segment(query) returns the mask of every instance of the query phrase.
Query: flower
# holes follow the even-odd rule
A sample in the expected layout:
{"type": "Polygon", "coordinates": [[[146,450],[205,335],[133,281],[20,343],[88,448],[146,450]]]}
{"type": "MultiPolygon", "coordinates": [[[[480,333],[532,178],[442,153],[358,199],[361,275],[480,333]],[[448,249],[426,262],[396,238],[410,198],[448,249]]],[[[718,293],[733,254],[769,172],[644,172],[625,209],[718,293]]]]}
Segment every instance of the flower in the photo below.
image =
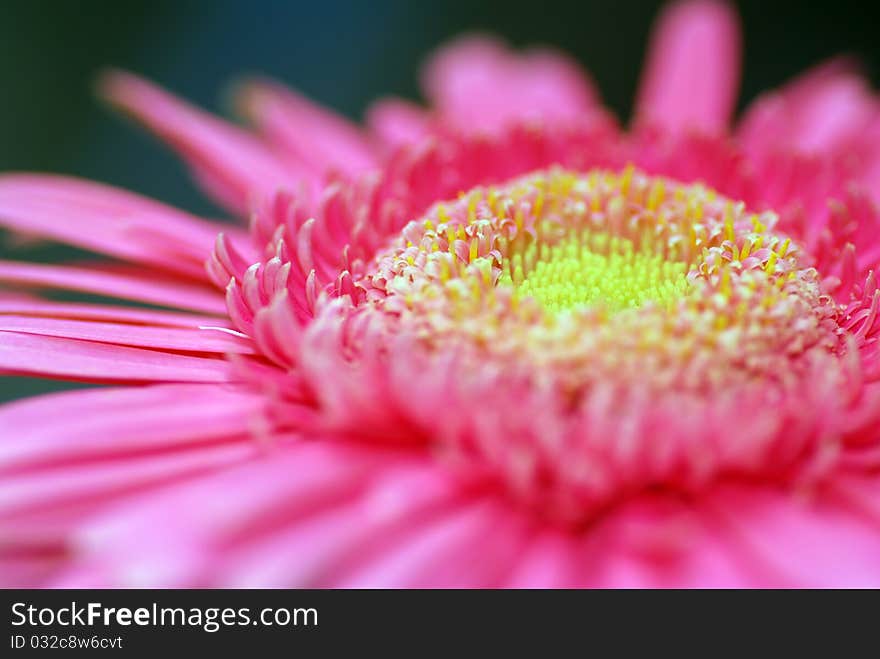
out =
{"type": "Polygon", "coordinates": [[[58,586],[880,586],[880,243],[875,191],[880,180],[879,104],[851,63],[836,59],[757,101],[733,124],[739,55],[737,18],[725,3],[691,0],[665,10],[652,40],[633,125],[627,132],[602,108],[589,80],[563,55],[542,49],[517,55],[492,37],[468,36],[442,49],[424,69],[428,108],[391,98],[374,105],[361,129],[270,81],[250,81],[238,90],[239,107],[255,128],[253,133],[208,116],[133,75],[113,72],[103,80],[103,95],[176,147],[210,197],[251,221],[247,229],[217,225],[123,191],[68,178],[22,174],[0,175],[0,222],[13,231],[65,242],[114,259],[84,264],[0,263],[0,370],[111,385],[46,395],[1,407],[0,573],[4,584],[58,586]],[[160,307],[52,301],[24,292],[31,288],[76,290],[160,307]]]}

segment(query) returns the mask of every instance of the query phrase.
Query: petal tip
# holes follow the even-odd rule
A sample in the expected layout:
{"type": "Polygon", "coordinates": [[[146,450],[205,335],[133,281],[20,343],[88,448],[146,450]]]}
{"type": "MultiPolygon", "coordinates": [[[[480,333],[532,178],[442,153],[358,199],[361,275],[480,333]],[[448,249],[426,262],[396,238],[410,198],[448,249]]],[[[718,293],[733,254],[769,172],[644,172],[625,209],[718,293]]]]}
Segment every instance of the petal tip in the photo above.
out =
{"type": "Polygon", "coordinates": [[[712,131],[726,129],[734,110],[739,84],[741,49],[741,28],[738,12],[732,4],[721,0],[680,0],[663,9],[657,19],[649,45],[645,68],[637,99],[637,118],[675,128],[692,127],[712,131]]]}

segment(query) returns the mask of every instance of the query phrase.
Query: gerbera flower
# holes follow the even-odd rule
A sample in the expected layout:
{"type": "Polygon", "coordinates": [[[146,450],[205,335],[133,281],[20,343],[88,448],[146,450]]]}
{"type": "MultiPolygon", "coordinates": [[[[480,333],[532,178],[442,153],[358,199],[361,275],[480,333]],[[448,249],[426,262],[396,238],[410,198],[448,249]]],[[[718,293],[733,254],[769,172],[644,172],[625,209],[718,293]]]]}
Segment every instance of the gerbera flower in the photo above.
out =
{"type": "Polygon", "coordinates": [[[209,116],[135,76],[116,72],[103,79],[103,94],[178,149],[209,196],[249,222],[247,229],[218,225],[125,192],[69,178],[22,174],[0,176],[0,221],[13,231],[74,244],[114,260],[61,265],[0,263],[0,367],[3,371],[111,385],[18,401],[1,408],[0,566],[4,584],[63,586],[880,586],[880,289],[880,222],[875,204],[880,175],[880,106],[850,62],[831,61],[754,104],[733,124],[740,51],[737,20],[727,5],[701,1],[672,5],[663,15],[651,44],[632,128],[625,132],[602,107],[590,82],[567,57],[551,51],[514,52],[492,38],[469,36],[442,49],[424,69],[427,108],[396,99],[380,101],[360,128],[269,81],[248,82],[237,95],[253,133],[209,116]],[[153,306],[58,302],[24,292],[66,288],[153,306]]]}

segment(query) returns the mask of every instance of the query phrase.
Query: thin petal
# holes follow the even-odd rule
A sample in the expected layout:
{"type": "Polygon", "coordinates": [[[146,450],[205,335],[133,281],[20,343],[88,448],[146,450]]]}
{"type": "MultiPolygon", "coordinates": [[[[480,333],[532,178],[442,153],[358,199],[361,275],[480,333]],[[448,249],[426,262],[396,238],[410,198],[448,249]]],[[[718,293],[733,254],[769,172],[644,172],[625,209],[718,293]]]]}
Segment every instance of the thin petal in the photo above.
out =
{"type": "Polygon", "coordinates": [[[0,333],[0,371],[9,374],[24,374],[91,382],[224,382],[231,380],[229,364],[223,359],[198,357],[70,339],[38,336],[4,331],[0,333]]]}
{"type": "Polygon", "coordinates": [[[563,54],[550,50],[538,49],[519,54],[514,53],[502,42],[492,38],[478,35],[461,38],[438,51],[425,67],[423,81],[425,94],[443,121],[465,130],[495,130],[514,120],[535,119],[551,121],[576,119],[587,115],[596,108],[596,94],[591,83],[577,64],[563,54]]]}
{"type": "Polygon", "coordinates": [[[8,589],[13,588],[35,588],[46,581],[52,573],[62,562],[65,556],[64,551],[59,549],[49,550],[37,546],[6,548],[0,547],[0,588],[8,589]]]}
{"type": "Polygon", "coordinates": [[[388,98],[376,102],[371,105],[367,112],[366,122],[373,134],[390,149],[404,145],[418,142],[429,135],[430,118],[427,111],[414,103],[402,99],[388,98]]]}
{"type": "Polygon", "coordinates": [[[528,539],[526,519],[506,502],[491,498],[482,497],[469,501],[464,501],[444,514],[424,520],[414,525],[407,537],[401,539],[369,561],[360,560],[358,569],[352,573],[341,575],[331,582],[335,586],[348,588],[431,587],[437,588],[464,587],[497,587],[507,579],[528,539]]]}
{"type": "Polygon", "coordinates": [[[4,261],[0,260],[0,282],[21,286],[77,291],[199,312],[225,314],[226,307],[223,295],[211,286],[154,275],[140,268],[113,267],[105,265],[94,265],[90,267],[60,266],[4,261]]]}
{"type": "Polygon", "coordinates": [[[428,461],[413,460],[411,464],[390,464],[363,480],[363,491],[352,499],[327,508],[319,508],[313,513],[273,532],[230,547],[216,574],[216,584],[229,587],[291,587],[320,586],[332,583],[341,571],[393,550],[401,536],[405,537],[411,527],[455,507],[460,501],[457,483],[428,461]]]}
{"type": "Polygon", "coordinates": [[[510,570],[526,537],[527,519],[494,498],[463,496],[454,482],[428,462],[411,455],[365,450],[324,441],[291,445],[273,456],[129,503],[123,503],[92,521],[79,537],[83,554],[62,583],[94,584],[102,580],[114,584],[157,585],[349,585],[357,583],[379,583],[383,585],[490,585],[499,583],[510,570]],[[231,499],[223,495],[243,481],[251,484],[231,499]]]}
{"type": "Polygon", "coordinates": [[[880,103],[873,97],[867,80],[854,62],[846,59],[834,59],[806,72],[778,91],[761,97],[749,107],[739,126],[738,136],[751,151],[760,153],[770,148],[792,148],[810,152],[820,152],[853,146],[880,116],[880,103]]]}
{"type": "Polygon", "coordinates": [[[694,502],[672,497],[645,495],[612,510],[589,531],[588,543],[593,549],[594,561],[585,578],[590,586],[618,588],[746,588],[774,585],[773,574],[750,560],[709,517],[703,518],[694,502]]]}
{"type": "Polygon", "coordinates": [[[516,566],[504,586],[510,588],[569,588],[585,585],[582,577],[584,560],[589,555],[584,549],[584,543],[573,533],[568,533],[562,530],[548,529],[535,533],[516,562],[516,566]]]}
{"type": "Polygon", "coordinates": [[[136,76],[120,72],[106,74],[101,85],[102,93],[110,102],[134,116],[177,150],[193,169],[199,181],[213,198],[236,212],[246,213],[256,201],[284,188],[296,188],[300,179],[312,180],[309,173],[281,160],[255,138],[241,130],[179,100],[163,90],[136,76]]]}
{"type": "Polygon", "coordinates": [[[246,435],[258,423],[257,415],[263,404],[262,397],[255,392],[227,385],[199,384],[163,384],[141,387],[87,389],[45,395],[0,406],[0,426],[11,430],[0,439],[0,472],[20,471],[25,468],[68,465],[71,469],[88,460],[100,460],[115,457],[135,457],[148,451],[173,450],[190,445],[208,444],[220,438],[246,435]]]}
{"type": "Polygon", "coordinates": [[[349,175],[355,175],[378,166],[377,154],[367,138],[358,127],[339,115],[314,103],[292,90],[268,81],[252,81],[242,86],[238,95],[239,102],[247,116],[256,124],[267,141],[282,148],[293,158],[320,176],[333,169],[349,175]]]}
{"type": "Polygon", "coordinates": [[[259,450],[250,433],[263,400],[258,394],[226,385],[160,385],[119,389],[102,388],[53,394],[0,406],[0,426],[6,431],[0,437],[0,583],[32,587],[44,584],[49,577],[71,559],[73,532],[94,512],[145,490],[187,480],[212,470],[246,460],[259,450]]]}
{"type": "Polygon", "coordinates": [[[636,104],[636,116],[639,121],[655,122],[672,129],[692,127],[709,131],[722,131],[726,129],[734,111],[738,90],[740,70],[740,34],[738,20],[734,9],[726,3],[714,0],[683,0],[665,9],[659,20],[651,42],[636,104]]]}
{"type": "MultiPolygon", "coordinates": [[[[218,581],[222,576],[213,573],[232,546],[239,543],[257,541],[325,508],[332,507],[350,499],[361,486],[364,477],[381,466],[381,456],[371,456],[372,452],[346,449],[335,444],[321,441],[295,444],[239,467],[111,507],[80,531],[78,540],[84,565],[100,565],[101,572],[111,575],[111,583],[138,585],[201,585],[218,581]]],[[[87,573],[80,576],[91,582],[101,575],[87,573]]]]}
{"type": "MultiPolygon", "coordinates": [[[[93,508],[99,508],[124,494],[176,480],[183,472],[190,477],[220,465],[234,464],[242,461],[253,453],[253,447],[245,442],[239,441],[184,448],[173,452],[154,455],[146,454],[135,459],[125,458],[115,461],[95,461],[63,469],[42,470],[15,475],[5,475],[0,489],[0,523],[8,529],[10,520],[19,521],[19,517],[30,517],[34,523],[39,521],[38,514],[47,509],[56,517],[68,507],[78,511],[86,504],[93,508]]],[[[60,529],[63,525],[41,524],[43,533],[53,526],[60,529]]],[[[26,523],[19,526],[21,532],[34,530],[26,523]]]]}
{"type": "MultiPolygon", "coordinates": [[[[880,520],[867,516],[850,501],[826,492],[818,492],[813,496],[753,488],[731,488],[723,490],[706,502],[707,515],[727,526],[730,542],[738,542],[740,551],[757,566],[762,566],[777,577],[769,585],[793,587],[880,587],[880,520]]],[[[874,475],[872,497],[878,493],[878,476],[874,475]]]]}
{"type": "Polygon", "coordinates": [[[205,221],[136,195],[97,184],[64,177],[23,174],[0,175],[0,224],[12,230],[49,238],[119,258],[155,265],[178,273],[205,279],[203,264],[212,247],[219,228],[205,221]]]}
{"type": "Polygon", "coordinates": [[[0,314],[0,331],[15,332],[40,336],[68,338],[119,345],[188,352],[254,354],[254,348],[250,341],[226,332],[219,331],[215,329],[152,327],[103,322],[56,319],[4,314],[0,314]]]}
{"type": "Polygon", "coordinates": [[[200,315],[150,309],[86,303],[57,302],[22,296],[17,298],[8,297],[0,297],[0,315],[18,315],[75,320],[88,320],[140,325],[167,327],[196,328],[205,326],[226,328],[230,327],[228,318],[221,316],[200,315]]]}

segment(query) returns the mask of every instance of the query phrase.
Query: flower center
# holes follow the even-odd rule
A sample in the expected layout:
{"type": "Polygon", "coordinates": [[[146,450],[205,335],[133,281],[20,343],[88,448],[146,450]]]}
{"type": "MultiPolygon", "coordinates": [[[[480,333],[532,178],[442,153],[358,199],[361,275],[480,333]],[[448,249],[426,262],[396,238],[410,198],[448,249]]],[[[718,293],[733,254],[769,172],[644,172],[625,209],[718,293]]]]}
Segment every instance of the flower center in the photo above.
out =
{"type": "MultiPolygon", "coordinates": [[[[380,426],[376,434],[425,438],[454,468],[499,478],[515,496],[555,518],[583,522],[615,500],[642,489],[659,487],[688,492],[722,477],[788,478],[828,453],[827,441],[842,432],[836,425],[851,401],[845,334],[837,324],[836,303],[821,292],[819,273],[803,263],[797,246],[774,230],[774,213],[757,214],[707,188],[648,176],[629,168],[621,172],[536,172],[500,187],[478,188],[430,209],[424,217],[410,222],[357,282],[367,295],[346,322],[327,325],[344,329],[350,365],[334,370],[336,381],[358,383],[322,389],[337,416],[349,409],[367,410],[380,426]],[[332,400],[335,391],[381,391],[381,405],[365,406],[360,397],[332,400]]],[[[363,436],[364,415],[352,416],[363,436]]],[[[327,378],[324,362],[313,379],[327,378]]]]}
{"type": "Polygon", "coordinates": [[[377,259],[374,271],[362,283],[381,310],[399,319],[426,344],[439,351],[448,343],[469,343],[474,353],[556,370],[554,377],[576,399],[604,378],[650,385],[661,391],[671,386],[700,391],[763,377],[777,380],[797,370],[796,356],[811,346],[836,346],[833,323],[825,322],[835,314],[820,294],[817,272],[799,265],[797,248],[772,229],[776,219],[772,212],[758,215],[704,187],[648,177],[629,168],[619,173],[595,171],[582,175],[558,169],[530,175],[499,188],[475,189],[454,202],[437,204],[424,219],[410,222],[395,245],[377,259]]]}
{"type": "Polygon", "coordinates": [[[513,286],[518,297],[532,297],[549,310],[559,312],[600,305],[614,311],[641,306],[650,301],[667,308],[683,295],[687,287],[687,267],[685,263],[666,260],[663,255],[646,242],[639,248],[629,239],[585,229],[572,235],[555,245],[532,245],[523,253],[518,253],[509,258],[499,280],[500,286],[513,286]]]}

